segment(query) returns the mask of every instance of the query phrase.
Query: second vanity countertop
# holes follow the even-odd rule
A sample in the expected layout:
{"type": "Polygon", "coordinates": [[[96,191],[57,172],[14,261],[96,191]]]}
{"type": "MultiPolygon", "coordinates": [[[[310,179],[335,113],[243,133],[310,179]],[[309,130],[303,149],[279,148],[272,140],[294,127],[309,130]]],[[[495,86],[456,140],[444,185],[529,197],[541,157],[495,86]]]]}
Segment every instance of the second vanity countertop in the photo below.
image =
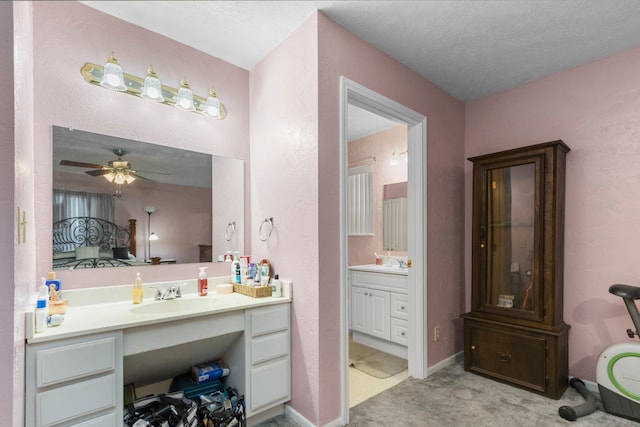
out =
{"type": "Polygon", "coordinates": [[[158,301],[154,300],[155,290],[153,286],[165,288],[172,284],[144,284],[144,301],[140,304],[133,304],[131,299],[133,286],[129,285],[71,290],[63,290],[62,298],[68,301],[69,305],[61,326],[50,327],[44,332],[34,334],[33,311],[26,312],[26,339],[28,343],[37,343],[89,334],[147,326],[161,323],[270,305],[291,302],[290,298],[278,298],[270,297],[254,298],[237,293],[219,295],[215,293],[215,283],[229,283],[228,278],[209,279],[209,295],[202,297],[198,295],[195,281],[181,282],[182,298],[158,301]]]}
{"type": "Polygon", "coordinates": [[[366,264],[368,265],[363,265],[349,266],[349,270],[363,271],[367,272],[380,273],[394,274],[401,275],[408,275],[408,268],[402,268],[396,265],[394,266],[388,266],[372,264],[366,264]]]}

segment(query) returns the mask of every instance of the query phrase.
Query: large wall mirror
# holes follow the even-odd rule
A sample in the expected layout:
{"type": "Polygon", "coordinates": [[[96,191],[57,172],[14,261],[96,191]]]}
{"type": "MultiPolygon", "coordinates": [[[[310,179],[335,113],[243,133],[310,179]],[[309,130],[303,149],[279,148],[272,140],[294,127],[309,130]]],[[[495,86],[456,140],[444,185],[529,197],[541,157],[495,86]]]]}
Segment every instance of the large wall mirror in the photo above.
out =
{"type": "Polygon", "coordinates": [[[52,226],[53,246],[53,268],[59,270],[164,264],[216,262],[219,257],[230,251],[244,252],[244,164],[242,160],[233,159],[90,132],[53,126],[53,222],[52,226]]]}

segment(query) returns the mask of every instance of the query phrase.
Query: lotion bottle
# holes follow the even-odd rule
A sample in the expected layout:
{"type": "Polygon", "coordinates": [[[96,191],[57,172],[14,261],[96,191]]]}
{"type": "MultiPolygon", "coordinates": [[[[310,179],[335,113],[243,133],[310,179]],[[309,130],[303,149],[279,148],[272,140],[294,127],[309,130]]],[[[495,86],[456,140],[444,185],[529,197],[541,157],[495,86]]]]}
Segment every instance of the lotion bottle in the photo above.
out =
{"type": "Polygon", "coordinates": [[[39,289],[39,293],[34,314],[35,320],[35,332],[38,333],[45,331],[47,327],[48,321],[48,310],[49,292],[49,288],[43,279],[43,282],[39,289]]]}
{"type": "Polygon", "coordinates": [[[208,282],[206,272],[205,270],[209,267],[204,266],[206,267],[199,267],[198,282],[198,294],[201,296],[207,296],[208,294],[208,282]]]}
{"type": "Polygon", "coordinates": [[[141,276],[139,272],[138,272],[135,279],[133,291],[133,304],[139,304],[143,302],[143,292],[141,276]]]}
{"type": "Polygon", "coordinates": [[[234,258],[231,264],[231,273],[230,271],[231,277],[231,282],[234,283],[242,283],[236,281],[237,273],[239,272],[240,266],[240,262],[239,257],[234,257],[234,258]]]}

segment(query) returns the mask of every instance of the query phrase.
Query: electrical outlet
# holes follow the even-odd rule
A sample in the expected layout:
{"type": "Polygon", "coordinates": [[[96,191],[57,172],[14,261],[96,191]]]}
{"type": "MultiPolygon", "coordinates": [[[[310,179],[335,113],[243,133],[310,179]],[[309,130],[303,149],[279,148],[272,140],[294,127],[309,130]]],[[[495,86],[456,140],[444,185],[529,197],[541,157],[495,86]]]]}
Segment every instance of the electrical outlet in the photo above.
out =
{"type": "Polygon", "coordinates": [[[440,337],[440,330],[439,326],[436,326],[434,329],[434,335],[433,333],[434,339],[434,341],[439,341],[440,337]]]}

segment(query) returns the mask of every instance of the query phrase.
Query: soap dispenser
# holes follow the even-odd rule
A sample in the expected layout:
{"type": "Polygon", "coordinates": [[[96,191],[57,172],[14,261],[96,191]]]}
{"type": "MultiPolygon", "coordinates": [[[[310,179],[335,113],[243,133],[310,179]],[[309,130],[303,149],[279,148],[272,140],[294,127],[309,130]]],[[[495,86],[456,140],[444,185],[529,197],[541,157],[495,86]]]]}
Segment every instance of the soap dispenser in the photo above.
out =
{"type": "Polygon", "coordinates": [[[143,294],[142,281],[141,276],[139,272],[137,272],[134,284],[133,293],[133,304],[139,304],[143,302],[143,294]]]}
{"type": "Polygon", "coordinates": [[[208,294],[208,281],[205,269],[209,268],[205,266],[201,267],[199,267],[198,282],[198,292],[199,296],[207,296],[208,294]]]}

